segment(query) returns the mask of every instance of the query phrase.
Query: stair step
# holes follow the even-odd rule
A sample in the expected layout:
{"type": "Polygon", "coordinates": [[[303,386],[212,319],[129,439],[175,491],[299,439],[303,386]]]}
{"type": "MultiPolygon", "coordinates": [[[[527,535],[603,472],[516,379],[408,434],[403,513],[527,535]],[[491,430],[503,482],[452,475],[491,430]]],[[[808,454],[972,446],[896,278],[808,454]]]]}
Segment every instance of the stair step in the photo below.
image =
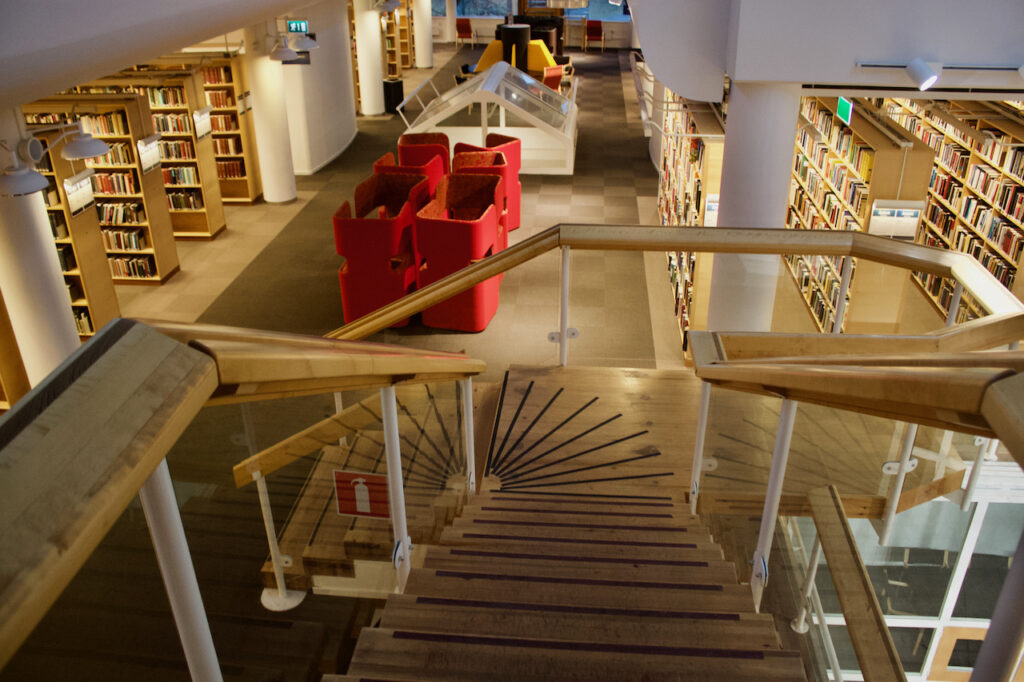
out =
{"type": "Polygon", "coordinates": [[[525,553],[493,552],[431,546],[426,551],[423,567],[429,568],[470,572],[487,572],[495,570],[510,574],[555,577],[568,577],[577,576],[599,579],[629,578],[633,580],[736,583],[737,579],[733,564],[725,561],[707,562],[678,562],[674,565],[643,563],[628,559],[616,561],[595,561],[569,555],[548,555],[525,553]]]}
{"type": "Polygon", "coordinates": [[[641,525],[631,526],[625,525],[595,524],[589,525],[555,521],[540,523],[534,523],[496,518],[482,519],[465,519],[459,518],[452,524],[452,528],[470,533],[481,533],[503,535],[520,535],[545,538],[573,538],[578,542],[596,542],[600,543],[617,542],[628,544],[649,543],[669,547],[678,547],[691,545],[697,542],[709,543],[709,539],[706,531],[691,532],[684,528],[649,529],[641,525]]]}
{"type": "Polygon", "coordinates": [[[661,559],[682,561],[723,559],[723,551],[710,541],[680,543],[669,546],[661,543],[611,542],[595,542],[569,536],[560,538],[534,536],[526,532],[522,534],[503,534],[483,532],[469,532],[448,527],[442,532],[440,541],[443,546],[487,548],[502,551],[598,557],[634,557],[638,559],[653,560],[661,559]]]}
{"type": "Polygon", "coordinates": [[[553,604],[585,604],[597,606],[649,608],[678,608],[687,610],[742,611],[753,611],[749,588],[738,585],[722,585],[710,583],[666,582],[545,577],[502,574],[498,571],[486,572],[473,572],[427,569],[415,569],[411,573],[406,586],[406,593],[426,596],[463,598],[553,604]]]}
{"type": "Polygon", "coordinates": [[[405,594],[389,596],[381,625],[385,628],[438,632],[453,632],[618,643],[643,643],[668,646],[685,642],[690,645],[711,646],[726,641],[741,642],[748,648],[779,649],[779,644],[772,617],[766,614],[728,612],[718,613],[657,610],[596,608],[580,605],[560,607],[551,605],[506,603],[485,600],[435,599],[405,594]]]}
{"type": "Polygon", "coordinates": [[[499,637],[471,636],[398,630],[364,630],[356,649],[348,674],[390,677],[411,672],[418,679],[458,682],[472,680],[558,680],[564,682],[603,680],[650,680],[654,675],[660,680],[769,680],[804,679],[801,660],[796,652],[689,647],[668,647],[499,637]]]}
{"type": "Polygon", "coordinates": [[[464,507],[466,513],[502,512],[517,518],[521,515],[531,515],[551,517],[599,519],[612,522],[623,519],[635,519],[654,522],[658,521],[680,523],[684,525],[702,525],[700,518],[679,507],[668,505],[661,507],[646,507],[607,505],[596,505],[579,502],[556,503],[534,499],[499,501],[474,497],[464,507]]]}
{"type": "Polygon", "coordinates": [[[539,524],[544,525],[551,523],[599,527],[641,527],[645,529],[658,530],[668,528],[684,529],[688,532],[707,532],[705,526],[695,517],[679,515],[674,518],[670,515],[634,515],[628,512],[618,512],[613,514],[579,510],[546,509],[519,509],[509,506],[486,505],[478,507],[467,505],[463,507],[460,519],[469,520],[501,518],[510,522],[539,524]]]}
{"type": "Polygon", "coordinates": [[[549,493],[535,492],[521,493],[501,492],[496,490],[481,492],[475,499],[483,503],[492,504],[525,505],[531,504],[544,505],[562,505],[587,507],[601,510],[611,508],[614,512],[618,508],[629,510],[636,510],[642,513],[681,509],[685,506],[676,502],[669,496],[652,496],[640,498],[630,498],[611,495],[571,495],[564,493],[549,493]]]}

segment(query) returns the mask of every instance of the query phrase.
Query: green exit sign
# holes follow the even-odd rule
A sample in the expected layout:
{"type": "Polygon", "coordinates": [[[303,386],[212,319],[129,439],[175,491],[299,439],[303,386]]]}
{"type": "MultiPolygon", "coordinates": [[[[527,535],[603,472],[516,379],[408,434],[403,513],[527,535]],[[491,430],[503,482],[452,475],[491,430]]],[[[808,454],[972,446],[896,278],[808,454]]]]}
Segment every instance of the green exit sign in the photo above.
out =
{"type": "Polygon", "coordinates": [[[287,29],[289,33],[300,33],[304,34],[309,32],[308,19],[289,19],[287,22],[287,29]]]}
{"type": "Polygon", "coordinates": [[[853,105],[852,101],[843,97],[838,97],[837,114],[838,118],[843,121],[846,125],[850,125],[852,117],[853,105]]]}

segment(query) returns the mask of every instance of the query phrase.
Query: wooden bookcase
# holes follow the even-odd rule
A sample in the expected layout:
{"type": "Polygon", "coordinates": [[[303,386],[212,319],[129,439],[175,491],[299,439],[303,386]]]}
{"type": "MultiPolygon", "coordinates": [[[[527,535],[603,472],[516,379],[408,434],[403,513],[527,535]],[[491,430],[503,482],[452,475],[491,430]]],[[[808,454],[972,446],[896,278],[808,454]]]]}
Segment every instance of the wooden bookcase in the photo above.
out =
{"type": "Polygon", "coordinates": [[[360,88],[356,37],[355,12],[352,0],[348,0],[347,5],[349,25],[349,30],[354,94],[356,109],[358,113],[362,113],[361,104],[360,88]]]}
{"type": "Polygon", "coordinates": [[[17,341],[14,334],[2,293],[0,291],[0,412],[10,409],[17,400],[30,390],[30,386],[17,341]]]}
{"type": "MultiPolygon", "coordinates": [[[[147,173],[143,173],[136,148],[136,142],[154,134],[148,102],[138,94],[77,94],[57,96],[25,105],[23,109],[27,124],[49,124],[82,119],[85,130],[112,146],[109,164],[98,161],[91,162],[96,173],[94,180],[95,194],[95,204],[108,264],[114,282],[120,284],[160,284],[179,270],[179,263],[159,164],[147,173]]],[[[55,183],[60,185],[65,178],[62,165],[54,162],[55,183]]]]}
{"type": "MultiPolygon", "coordinates": [[[[383,19],[381,31],[383,78],[400,78],[403,70],[413,68],[415,64],[414,47],[414,23],[412,10],[409,0],[401,0],[401,6],[392,12],[381,15],[383,19]]],[[[357,111],[361,113],[361,100],[359,88],[358,58],[355,19],[355,12],[352,1],[347,2],[351,48],[351,57],[353,73],[353,83],[357,111]]]]}
{"type": "MultiPolygon", "coordinates": [[[[100,229],[97,210],[92,206],[87,206],[73,214],[63,181],[91,167],[97,175],[132,172],[127,164],[114,162],[123,159],[124,147],[113,149],[107,156],[88,161],[71,161],[63,159],[60,154],[66,140],[49,149],[49,144],[60,135],[57,131],[37,135],[48,147],[36,168],[48,179],[50,186],[44,194],[50,225],[79,335],[82,340],[87,339],[108,322],[120,314],[105,245],[105,239],[110,240],[112,236],[103,234],[100,229]]],[[[94,194],[100,185],[94,177],[94,194]]]]}
{"type": "Polygon", "coordinates": [[[228,58],[224,57],[204,58],[199,69],[207,103],[213,107],[212,115],[214,123],[211,143],[213,150],[223,203],[242,203],[251,204],[261,196],[262,188],[247,78],[242,59],[236,56],[228,58]]]}
{"type": "MultiPolygon", "coordinates": [[[[878,121],[870,104],[858,101],[849,126],[836,116],[837,99],[809,97],[802,100],[795,149],[786,225],[790,229],[820,229],[870,232],[871,206],[878,199],[919,199],[926,193],[932,151],[924,144],[894,127],[890,129],[878,121]]],[[[839,297],[844,257],[788,256],[785,260],[817,329],[831,332],[839,297]]],[[[853,270],[858,285],[848,293],[848,306],[843,329],[849,329],[858,312],[877,306],[879,310],[885,308],[894,291],[903,290],[896,271],[876,270],[875,264],[864,263],[853,270]]],[[[883,331],[896,323],[895,315],[889,318],[864,314],[877,328],[860,327],[860,331],[883,331]]]]}
{"type": "MultiPolygon", "coordinates": [[[[663,122],[662,153],[659,187],[659,217],[663,225],[713,226],[716,222],[717,198],[719,192],[724,144],[721,138],[684,137],[684,135],[723,135],[722,121],[714,109],[704,103],[690,103],[666,89],[666,97],[671,103],[666,105],[663,122]]],[[[684,354],[688,352],[688,330],[702,327],[706,324],[708,286],[710,282],[711,255],[669,251],[667,255],[669,278],[674,300],[674,312],[678,322],[684,354]]]]}
{"type": "MultiPolygon", "coordinates": [[[[1019,110],[992,102],[935,102],[928,100],[885,99],[882,107],[891,118],[934,150],[934,164],[931,172],[926,203],[916,234],[917,243],[960,251],[972,255],[1019,298],[1024,297],[1024,278],[1016,275],[1024,263],[1024,117],[1019,110]]],[[[946,316],[953,294],[954,283],[932,275],[915,273],[915,281],[941,314],[946,316]]],[[[966,293],[955,316],[958,322],[979,317],[984,313],[966,293]]]]}
{"type": "Polygon", "coordinates": [[[400,66],[403,70],[414,68],[415,62],[414,18],[409,0],[401,0],[401,7],[398,13],[398,54],[400,66]]]}
{"type": "MultiPolygon", "coordinates": [[[[161,169],[174,236],[180,239],[213,239],[226,225],[212,138],[210,134],[196,139],[193,113],[207,106],[205,94],[197,70],[146,70],[127,71],[78,88],[80,92],[92,93],[121,92],[136,92],[146,97],[152,113],[153,129],[160,133],[161,169]]],[[[218,113],[212,112],[211,122],[217,121],[218,113]]]]}
{"type": "Polygon", "coordinates": [[[399,29],[399,17],[402,12],[401,8],[383,15],[384,19],[382,25],[383,29],[382,42],[382,58],[384,78],[400,78],[402,70],[402,60],[400,52],[399,29]]]}

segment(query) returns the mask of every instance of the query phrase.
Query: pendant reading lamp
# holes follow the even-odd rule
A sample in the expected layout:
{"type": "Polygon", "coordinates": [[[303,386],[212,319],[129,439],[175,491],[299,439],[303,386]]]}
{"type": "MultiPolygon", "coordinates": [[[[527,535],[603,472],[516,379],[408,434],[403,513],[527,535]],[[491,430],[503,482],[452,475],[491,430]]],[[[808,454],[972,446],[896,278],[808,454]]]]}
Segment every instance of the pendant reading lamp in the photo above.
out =
{"type": "Polygon", "coordinates": [[[292,38],[291,45],[293,50],[298,51],[309,51],[319,47],[318,43],[307,34],[297,34],[297,37],[292,38]]]}
{"type": "Polygon", "coordinates": [[[60,135],[44,148],[42,141],[35,137],[29,137],[19,140],[14,150],[2,145],[12,153],[13,163],[0,178],[0,195],[11,196],[18,196],[42,190],[49,186],[47,179],[34,168],[46,151],[67,137],[72,137],[61,150],[61,157],[68,160],[78,160],[100,156],[109,153],[110,149],[106,143],[83,131],[81,121],[34,129],[34,133],[62,131],[60,135]]]}
{"type": "Polygon", "coordinates": [[[287,35],[280,35],[273,49],[269,54],[270,59],[278,61],[290,61],[298,58],[297,52],[289,46],[287,35]]]}

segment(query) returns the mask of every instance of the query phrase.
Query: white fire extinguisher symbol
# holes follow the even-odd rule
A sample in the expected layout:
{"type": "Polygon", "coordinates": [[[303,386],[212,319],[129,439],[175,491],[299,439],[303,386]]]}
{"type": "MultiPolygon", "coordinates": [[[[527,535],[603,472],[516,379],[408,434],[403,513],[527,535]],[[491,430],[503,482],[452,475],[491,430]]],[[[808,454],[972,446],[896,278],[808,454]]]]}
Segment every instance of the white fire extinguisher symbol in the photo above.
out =
{"type": "Polygon", "coordinates": [[[356,505],[356,509],[357,513],[364,513],[369,514],[371,511],[371,506],[369,494],[369,490],[365,483],[365,479],[361,478],[351,480],[351,484],[354,488],[354,494],[356,505]]]}

